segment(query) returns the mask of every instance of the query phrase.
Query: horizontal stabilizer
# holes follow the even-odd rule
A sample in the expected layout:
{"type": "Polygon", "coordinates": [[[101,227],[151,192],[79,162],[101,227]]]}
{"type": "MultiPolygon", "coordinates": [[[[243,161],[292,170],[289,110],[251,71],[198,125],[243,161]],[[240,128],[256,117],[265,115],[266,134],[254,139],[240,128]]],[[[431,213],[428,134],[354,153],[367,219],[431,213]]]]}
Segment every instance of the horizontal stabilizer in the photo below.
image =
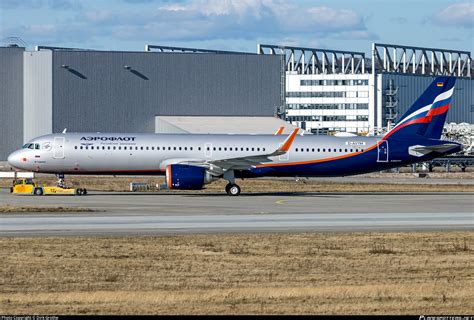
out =
{"type": "Polygon", "coordinates": [[[409,154],[411,155],[420,157],[432,152],[437,152],[443,154],[448,152],[454,149],[459,148],[459,144],[451,143],[445,143],[443,144],[427,146],[417,145],[409,147],[409,154]]]}

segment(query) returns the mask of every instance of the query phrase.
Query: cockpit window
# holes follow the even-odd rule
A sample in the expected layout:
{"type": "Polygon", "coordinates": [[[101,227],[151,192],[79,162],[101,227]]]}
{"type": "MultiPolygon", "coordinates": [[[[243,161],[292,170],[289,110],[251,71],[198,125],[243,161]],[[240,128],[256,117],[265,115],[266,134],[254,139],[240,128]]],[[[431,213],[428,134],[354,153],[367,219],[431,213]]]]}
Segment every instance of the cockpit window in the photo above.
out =
{"type": "Polygon", "coordinates": [[[35,149],[39,149],[39,144],[28,143],[22,146],[24,147],[21,148],[35,149]]]}

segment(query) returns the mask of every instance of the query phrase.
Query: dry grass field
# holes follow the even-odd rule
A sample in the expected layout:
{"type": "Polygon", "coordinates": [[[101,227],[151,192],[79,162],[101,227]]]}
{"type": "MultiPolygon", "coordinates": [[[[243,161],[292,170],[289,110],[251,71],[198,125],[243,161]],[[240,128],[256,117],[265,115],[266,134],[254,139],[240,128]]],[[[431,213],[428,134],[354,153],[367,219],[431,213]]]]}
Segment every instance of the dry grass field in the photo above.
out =
{"type": "MultiPolygon", "coordinates": [[[[474,184],[424,184],[422,179],[419,184],[389,183],[380,183],[375,178],[373,183],[334,182],[313,180],[302,182],[296,182],[295,180],[263,179],[250,179],[242,180],[238,179],[237,183],[241,186],[243,193],[267,193],[290,192],[474,192],[474,184]]],[[[116,192],[129,191],[129,182],[143,182],[152,185],[159,185],[164,183],[164,177],[116,177],[106,176],[102,177],[94,176],[71,176],[66,179],[70,187],[81,187],[86,188],[90,191],[118,191],[116,192]]],[[[203,190],[191,191],[194,193],[222,193],[227,182],[221,179],[205,186],[203,190]]],[[[37,180],[42,183],[50,185],[55,185],[57,179],[53,176],[50,175],[46,176],[40,176],[37,180]]],[[[6,188],[11,186],[11,181],[7,179],[0,179],[0,187],[6,188]]],[[[183,190],[160,190],[160,192],[190,192],[183,190]]],[[[467,176],[472,179],[471,173],[457,175],[460,176],[467,176]]],[[[413,175],[405,174],[405,177],[416,179],[413,175]]]]}
{"type": "Polygon", "coordinates": [[[474,311],[474,232],[422,232],[417,233],[333,233],[234,235],[203,235],[150,237],[90,238],[75,237],[53,238],[0,238],[2,268],[0,268],[0,314],[206,314],[312,314],[466,314],[474,311]]]}

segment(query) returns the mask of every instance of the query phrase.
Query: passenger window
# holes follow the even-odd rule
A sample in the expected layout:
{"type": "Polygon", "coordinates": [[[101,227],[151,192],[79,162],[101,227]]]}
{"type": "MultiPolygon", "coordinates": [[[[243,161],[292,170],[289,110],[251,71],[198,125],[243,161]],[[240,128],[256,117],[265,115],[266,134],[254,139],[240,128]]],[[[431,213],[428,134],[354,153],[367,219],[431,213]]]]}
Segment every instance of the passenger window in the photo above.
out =
{"type": "Polygon", "coordinates": [[[260,151],[260,148],[257,148],[257,151],[260,151]]]}
{"type": "Polygon", "coordinates": [[[347,150],[349,149],[345,149],[345,152],[349,151],[347,150]]]}
{"type": "Polygon", "coordinates": [[[245,148],[241,147],[241,151],[244,151],[244,149],[245,148]]]}
{"type": "Polygon", "coordinates": [[[193,147],[190,147],[190,151],[193,151],[193,147]]]}
{"type": "Polygon", "coordinates": [[[308,153],[310,149],[308,148],[306,150],[308,153]]]}
{"type": "Polygon", "coordinates": [[[121,150],[121,146],[120,147],[119,145],[118,150],[121,150]]]}
{"type": "Polygon", "coordinates": [[[145,149],[142,147],[144,146],[140,147],[140,151],[141,150],[145,149]]]}
{"type": "Polygon", "coordinates": [[[184,147],[184,150],[187,151],[187,147],[184,147]]]}
{"type": "Polygon", "coordinates": [[[220,151],[223,149],[220,147],[217,149],[220,151]]]}
{"type": "Polygon", "coordinates": [[[227,151],[227,147],[224,147],[224,151],[227,151]]]}
{"type": "Polygon", "coordinates": [[[229,151],[232,151],[232,147],[231,148],[230,146],[229,151]]]}
{"type": "Polygon", "coordinates": [[[295,152],[298,152],[298,148],[295,148],[295,152]]]}
{"type": "Polygon", "coordinates": [[[249,148],[247,146],[246,151],[249,151],[249,148]]]}
{"type": "Polygon", "coordinates": [[[263,151],[265,151],[265,148],[263,148],[263,151]]]}
{"type": "MultiPolygon", "coordinates": [[[[198,151],[201,151],[201,147],[198,147],[198,151]]],[[[208,149],[209,151],[209,148],[208,149]]]]}
{"type": "Polygon", "coordinates": [[[315,152],[315,150],[316,149],[312,148],[312,152],[315,152]]]}
{"type": "Polygon", "coordinates": [[[116,146],[113,146],[113,150],[116,150],[116,146]]]}
{"type": "Polygon", "coordinates": [[[102,150],[105,150],[105,146],[102,146],[102,150]]]}
{"type": "Polygon", "coordinates": [[[177,148],[181,151],[182,149],[182,147],[177,148]]]}
{"type": "Polygon", "coordinates": [[[88,146],[86,146],[85,149],[88,150],[88,146]]]}
{"type": "Polygon", "coordinates": [[[74,149],[78,149],[76,145],[74,148],[74,149]]]}
{"type": "Polygon", "coordinates": [[[325,152],[325,148],[323,148],[322,151],[325,152]]]}
{"type": "Polygon", "coordinates": [[[342,152],[342,149],[339,149],[339,152],[342,152]]]}
{"type": "Polygon", "coordinates": [[[360,151],[358,150],[360,149],[356,149],[356,152],[360,151]]]}
{"type": "Polygon", "coordinates": [[[317,152],[320,152],[320,148],[319,149],[318,147],[317,152]]]}
{"type": "Polygon", "coordinates": [[[252,147],[251,150],[254,151],[256,149],[252,147]]]}
{"type": "Polygon", "coordinates": [[[350,152],[353,152],[353,149],[351,147],[350,152]]]}
{"type": "Polygon", "coordinates": [[[94,150],[94,146],[91,146],[91,150],[94,150]]]}
{"type": "Polygon", "coordinates": [[[168,147],[168,150],[171,150],[171,147],[168,147]]]}
{"type": "Polygon", "coordinates": [[[80,146],[81,151],[83,148],[83,146],[80,146]]]}
{"type": "Polygon", "coordinates": [[[149,150],[149,147],[147,145],[146,150],[149,150]]]}
{"type": "Polygon", "coordinates": [[[173,150],[176,150],[176,147],[173,147],[173,150]]]}
{"type": "Polygon", "coordinates": [[[213,150],[216,151],[216,147],[213,147],[213,150]]]}

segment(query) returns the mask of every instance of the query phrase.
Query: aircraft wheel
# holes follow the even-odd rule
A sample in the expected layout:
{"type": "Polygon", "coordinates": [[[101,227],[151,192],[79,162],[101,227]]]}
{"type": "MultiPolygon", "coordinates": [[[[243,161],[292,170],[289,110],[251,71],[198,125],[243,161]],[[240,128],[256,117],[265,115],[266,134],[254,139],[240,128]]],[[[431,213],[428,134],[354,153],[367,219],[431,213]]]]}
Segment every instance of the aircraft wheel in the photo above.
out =
{"type": "Polygon", "coordinates": [[[235,184],[229,184],[228,187],[229,185],[228,189],[226,185],[226,188],[227,194],[231,196],[236,196],[240,195],[241,190],[239,186],[235,184]]]}
{"type": "Polygon", "coordinates": [[[35,188],[34,191],[34,195],[40,196],[43,195],[43,191],[42,188],[35,188]]]}
{"type": "Polygon", "coordinates": [[[226,194],[227,193],[229,193],[229,190],[232,185],[232,183],[228,183],[225,187],[226,194]]]}
{"type": "Polygon", "coordinates": [[[82,195],[87,195],[87,189],[85,188],[84,187],[82,195]]]}

